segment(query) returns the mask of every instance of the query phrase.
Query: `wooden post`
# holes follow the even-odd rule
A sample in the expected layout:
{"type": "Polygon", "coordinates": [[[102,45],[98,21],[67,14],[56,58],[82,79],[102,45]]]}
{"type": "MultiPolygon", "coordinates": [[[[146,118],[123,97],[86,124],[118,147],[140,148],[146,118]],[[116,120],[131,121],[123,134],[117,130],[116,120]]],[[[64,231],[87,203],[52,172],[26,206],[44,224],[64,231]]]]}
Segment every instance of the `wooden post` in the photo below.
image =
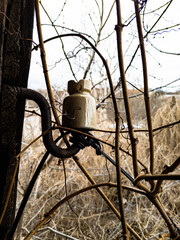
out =
{"type": "MultiPolygon", "coordinates": [[[[4,0],[0,2],[0,216],[2,217],[3,210],[7,201],[7,196],[10,186],[14,170],[16,166],[16,157],[15,157],[21,148],[22,129],[24,116],[24,102],[18,102],[16,96],[17,95],[16,86],[27,87],[29,69],[31,52],[33,23],[34,5],[33,0],[4,0]],[[7,84],[11,87],[6,87],[7,84]]],[[[6,240],[9,231],[14,221],[16,202],[17,181],[15,181],[7,207],[5,214],[4,213],[0,227],[0,238],[6,240]]]]}

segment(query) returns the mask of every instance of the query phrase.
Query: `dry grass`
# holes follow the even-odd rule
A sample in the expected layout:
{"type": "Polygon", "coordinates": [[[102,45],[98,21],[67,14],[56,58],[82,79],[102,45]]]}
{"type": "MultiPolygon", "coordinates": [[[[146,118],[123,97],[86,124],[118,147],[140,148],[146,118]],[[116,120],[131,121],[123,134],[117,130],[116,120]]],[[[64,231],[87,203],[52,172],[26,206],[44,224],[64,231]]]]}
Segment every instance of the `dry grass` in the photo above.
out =
{"type": "MultiPolygon", "coordinates": [[[[90,239],[95,239],[110,240],[121,239],[121,225],[117,217],[111,211],[107,205],[95,190],[91,190],[76,197],[62,205],[54,215],[51,221],[42,227],[35,235],[32,239],[74,239],[90,239]]],[[[49,157],[37,181],[24,212],[22,223],[19,230],[17,239],[26,236],[43,217],[45,213],[49,210],[66,195],[85,187],[89,185],[88,181],[72,159],[65,160],[65,171],[62,163],[59,159],[49,157]]],[[[137,232],[144,239],[158,239],[159,234],[168,230],[162,218],[155,208],[144,196],[124,190],[124,202],[127,221],[137,232]]],[[[171,164],[179,155],[180,151],[180,125],[157,132],[154,137],[155,145],[155,172],[160,173],[165,165],[171,164]]],[[[78,154],[80,160],[89,172],[96,182],[112,181],[116,181],[115,167],[101,156],[96,156],[95,151],[91,148],[86,148],[78,154]]],[[[36,144],[29,148],[22,158],[20,169],[18,192],[18,207],[30,180],[36,168],[44,153],[44,148],[40,139],[36,144]]],[[[163,185],[163,191],[160,195],[163,203],[170,216],[176,224],[180,227],[180,219],[179,215],[180,205],[180,198],[179,194],[180,186],[178,181],[174,182],[166,181],[163,185]]],[[[153,119],[153,126],[154,128],[176,121],[180,119],[180,107],[178,98],[162,98],[157,100],[164,103],[154,112],[153,119]]],[[[149,154],[148,136],[144,133],[137,133],[138,141],[138,158],[148,166],[149,154]]],[[[104,187],[102,188],[114,205],[118,208],[117,189],[104,187]]],[[[121,152],[122,166],[127,172],[133,175],[131,158],[121,152]]],[[[25,129],[24,140],[26,143],[35,137],[34,132],[35,127],[30,119],[26,119],[26,127],[29,123],[31,137],[28,133],[25,129]]],[[[109,116],[99,113],[99,119],[101,128],[109,128],[109,116]]],[[[124,133],[121,139],[121,146],[125,149],[130,151],[129,140],[124,133]]],[[[105,140],[114,143],[114,136],[102,133],[95,134],[105,140]]],[[[113,158],[114,154],[110,147],[104,145],[104,151],[113,158]]],[[[131,186],[131,184],[123,175],[123,183],[131,186]]],[[[146,122],[142,121],[145,127],[146,122]]],[[[132,235],[130,239],[135,239],[132,235]]],[[[38,120],[35,124],[39,125],[38,120]]]]}

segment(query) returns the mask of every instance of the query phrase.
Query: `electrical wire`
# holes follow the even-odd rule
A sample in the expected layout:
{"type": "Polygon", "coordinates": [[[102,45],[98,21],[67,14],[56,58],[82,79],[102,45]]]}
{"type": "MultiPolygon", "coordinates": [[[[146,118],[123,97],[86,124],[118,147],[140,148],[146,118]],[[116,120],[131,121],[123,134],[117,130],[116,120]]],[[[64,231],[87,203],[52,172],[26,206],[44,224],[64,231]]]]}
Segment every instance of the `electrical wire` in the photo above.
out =
{"type": "MultiPolygon", "coordinates": [[[[70,141],[74,143],[75,143],[82,149],[87,146],[91,146],[92,147],[96,150],[96,154],[98,155],[102,155],[108,160],[116,167],[116,161],[115,161],[106,153],[102,150],[100,142],[98,140],[90,138],[90,137],[85,136],[81,134],[72,134],[73,137],[70,138],[70,141]]],[[[134,179],[121,167],[121,172],[133,183],[134,183],[134,179]]],[[[93,135],[89,133],[87,133],[90,135],[93,135]]]]}

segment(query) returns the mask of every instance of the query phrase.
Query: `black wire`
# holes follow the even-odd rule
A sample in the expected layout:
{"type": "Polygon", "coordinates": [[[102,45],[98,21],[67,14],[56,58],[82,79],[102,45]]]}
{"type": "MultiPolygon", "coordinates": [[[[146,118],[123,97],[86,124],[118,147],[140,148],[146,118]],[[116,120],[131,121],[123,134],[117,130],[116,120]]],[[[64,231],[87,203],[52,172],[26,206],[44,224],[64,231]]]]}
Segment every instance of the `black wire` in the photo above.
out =
{"type": "MultiPolygon", "coordinates": [[[[116,162],[108,155],[103,151],[101,150],[102,155],[105,157],[107,158],[105,159],[107,159],[115,166],[116,166],[116,162]]],[[[121,167],[121,172],[133,183],[134,183],[134,179],[121,167]]]]}
{"type": "MultiPolygon", "coordinates": [[[[30,182],[22,200],[21,204],[19,208],[15,219],[12,227],[8,235],[8,236],[7,240],[11,240],[12,239],[15,232],[18,224],[20,220],[26,205],[31,193],[35,183],[45,162],[49,155],[50,154],[47,150],[40,162],[30,182]]],[[[55,141],[56,144],[62,137],[63,136],[59,136],[55,141]]]]}
{"type": "MultiPolygon", "coordinates": [[[[84,134],[71,134],[74,136],[69,140],[74,143],[75,143],[82,149],[86,147],[86,146],[90,146],[94,148],[96,150],[96,154],[98,155],[102,155],[107,159],[115,166],[116,166],[116,162],[107,154],[101,149],[101,145],[99,141],[88,136],[89,137],[82,135],[84,134]]],[[[121,172],[133,183],[134,183],[134,179],[121,167],[121,172]]],[[[86,131],[89,135],[93,135],[89,133],[86,131]]]]}

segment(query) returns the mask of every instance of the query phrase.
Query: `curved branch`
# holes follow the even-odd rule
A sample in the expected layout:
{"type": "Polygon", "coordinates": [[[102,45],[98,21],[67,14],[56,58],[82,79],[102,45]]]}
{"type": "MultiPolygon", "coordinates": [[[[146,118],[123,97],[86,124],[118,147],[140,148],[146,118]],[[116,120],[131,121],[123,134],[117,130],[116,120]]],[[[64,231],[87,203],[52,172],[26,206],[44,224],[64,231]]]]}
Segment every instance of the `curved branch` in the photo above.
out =
{"type": "Polygon", "coordinates": [[[180,53],[177,53],[164,51],[156,47],[155,48],[155,44],[154,46],[148,39],[148,41],[150,44],[155,50],[160,52],[161,53],[171,55],[180,56],[180,53]]]}
{"type": "Polygon", "coordinates": [[[117,187],[117,185],[113,183],[101,183],[99,184],[95,184],[79,190],[71,194],[63,199],[59,202],[48,212],[44,215],[44,219],[42,219],[30,233],[26,236],[24,240],[30,240],[31,237],[36,233],[39,228],[49,220],[53,217],[52,216],[54,213],[60,206],[74,197],[80,194],[95,188],[105,186],[113,187],[117,187]]]}
{"type": "MultiPolygon", "coordinates": [[[[30,233],[26,236],[24,240],[30,240],[31,237],[36,233],[39,228],[49,220],[53,217],[52,216],[59,207],[66,202],[76,196],[80,194],[88,191],[92,189],[104,186],[115,187],[117,187],[117,184],[108,182],[109,183],[103,183],[95,184],[79,190],[71,194],[63,199],[59,202],[48,212],[44,215],[44,219],[42,219],[30,233]]],[[[127,223],[129,230],[133,230],[132,229],[127,223]]],[[[141,238],[136,235],[137,239],[142,240],[141,238]]]]}

